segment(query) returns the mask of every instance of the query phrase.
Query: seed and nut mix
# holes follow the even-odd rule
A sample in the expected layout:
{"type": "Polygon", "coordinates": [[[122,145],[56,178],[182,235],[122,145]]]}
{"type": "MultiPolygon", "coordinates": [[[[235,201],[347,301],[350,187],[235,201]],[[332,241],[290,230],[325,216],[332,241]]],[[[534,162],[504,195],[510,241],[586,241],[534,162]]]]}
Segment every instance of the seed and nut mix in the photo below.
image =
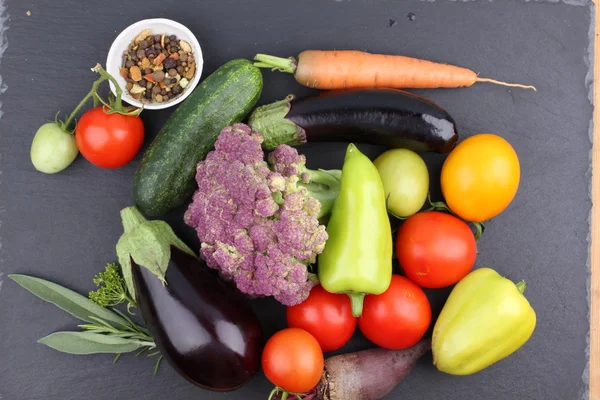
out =
{"type": "Polygon", "coordinates": [[[122,63],[119,74],[127,81],[127,90],[131,96],[142,103],[165,102],[173,99],[181,95],[196,73],[196,65],[192,48],[188,42],[178,39],[175,35],[155,34],[150,30],[144,30],[137,36],[123,53],[122,63]]]}

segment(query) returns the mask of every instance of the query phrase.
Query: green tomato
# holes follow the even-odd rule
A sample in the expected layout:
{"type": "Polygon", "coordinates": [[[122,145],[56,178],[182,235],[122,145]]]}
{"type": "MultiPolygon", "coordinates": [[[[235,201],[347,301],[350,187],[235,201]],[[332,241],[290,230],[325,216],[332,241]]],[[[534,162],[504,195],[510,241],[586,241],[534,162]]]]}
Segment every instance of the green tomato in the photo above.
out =
{"type": "Polygon", "coordinates": [[[32,142],[30,153],[31,160],[36,170],[44,173],[51,174],[59,172],[66,168],[74,161],[78,154],[78,149],[74,135],[63,131],[58,123],[47,123],[41,126],[36,133],[32,142]]]}
{"type": "Polygon", "coordinates": [[[380,155],[374,162],[379,172],[384,188],[386,194],[388,211],[393,214],[399,217],[408,217],[418,212],[423,206],[427,198],[429,187],[429,175],[427,166],[422,158],[415,152],[411,150],[398,148],[389,150],[380,155]]]}

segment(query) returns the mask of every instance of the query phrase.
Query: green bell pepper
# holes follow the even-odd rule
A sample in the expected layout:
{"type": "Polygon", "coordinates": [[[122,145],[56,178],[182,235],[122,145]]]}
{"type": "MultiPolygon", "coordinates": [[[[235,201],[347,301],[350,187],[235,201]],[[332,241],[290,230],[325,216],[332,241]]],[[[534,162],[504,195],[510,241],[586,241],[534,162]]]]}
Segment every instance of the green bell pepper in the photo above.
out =
{"type": "Polygon", "coordinates": [[[454,287],[437,320],[433,330],[432,343],[433,362],[438,370],[453,375],[471,375],[505,358],[523,346],[532,335],[536,325],[536,313],[523,294],[526,285],[523,280],[515,284],[489,268],[481,268],[471,272],[454,287]]]}
{"type": "Polygon", "coordinates": [[[368,157],[361,153],[354,144],[350,144],[347,148],[343,166],[339,192],[334,204],[327,226],[328,239],[324,251],[318,256],[318,276],[321,286],[329,292],[349,294],[351,301],[353,313],[357,317],[362,314],[363,301],[366,294],[380,294],[386,291],[391,283],[393,246],[391,228],[386,206],[385,192],[377,169],[368,157]]]}

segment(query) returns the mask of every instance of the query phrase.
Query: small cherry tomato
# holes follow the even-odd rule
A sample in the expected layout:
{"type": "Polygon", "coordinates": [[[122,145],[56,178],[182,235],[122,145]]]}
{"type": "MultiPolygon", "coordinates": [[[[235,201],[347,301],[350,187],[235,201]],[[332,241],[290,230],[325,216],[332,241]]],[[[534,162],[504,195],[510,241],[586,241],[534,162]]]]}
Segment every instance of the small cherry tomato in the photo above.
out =
{"type": "Polygon", "coordinates": [[[143,122],[139,116],[114,113],[109,114],[104,111],[104,107],[96,107],[84,113],[76,126],[75,137],[80,153],[91,163],[102,168],[119,168],[130,162],[139,151],[143,143],[145,134],[143,122]]]}
{"type": "Polygon", "coordinates": [[[477,251],[475,237],[467,223],[452,215],[436,211],[428,211],[415,214],[403,222],[398,231],[395,245],[397,258],[404,273],[408,278],[420,286],[428,288],[442,288],[455,284],[468,274],[475,264],[477,251]]]}
{"type": "Polygon", "coordinates": [[[349,296],[345,294],[336,294],[327,292],[319,284],[311,290],[310,294],[306,300],[300,304],[293,306],[287,308],[286,313],[288,326],[303,329],[312,334],[319,343],[323,351],[327,352],[337,350],[346,344],[352,336],[356,328],[357,322],[352,313],[351,305],[349,296]]]}
{"type": "Polygon", "coordinates": [[[358,320],[359,328],[366,338],[379,347],[397,350],[408,348],[416,344],[424,335],[430,326],[432,315],[430,303],[423,290],[409,279],[399,275],[393,275],[390,287],[383,293],[379,295],[369,295],[365,297],[362,316],[358,320]]]}
{"type": "Polygon", "coordinates": [[[297,328],[286,328],[274,334],[265,345],[262,356],[262,368],[265,375],[271,383],[289,393],[303,393],[312,390],[319,382],[324,369],[324,356],[317,340],[305,330],[297,328]]]}
{"type": "Polygon", "coordinates": [[[467,221],[480,222],[491,219],[505,210],[512,201],[518,190],[520,179],[520,166],[517,154],[508,141],[494,134],[477,134],[462,141],[450,152],[441,169],[441,189],[446,202],[454,214],[467,221]]]}

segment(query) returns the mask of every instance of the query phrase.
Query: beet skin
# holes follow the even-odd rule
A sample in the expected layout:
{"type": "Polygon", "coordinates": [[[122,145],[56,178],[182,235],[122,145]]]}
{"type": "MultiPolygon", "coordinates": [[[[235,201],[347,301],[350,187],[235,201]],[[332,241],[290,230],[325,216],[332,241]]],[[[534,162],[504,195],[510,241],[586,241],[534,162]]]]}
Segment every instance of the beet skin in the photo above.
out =
{"type": "Polygon", "coordinates": [[[316,398],[324,400],[375,400],[380,399],[391,392],[410,372],[418,359],[431,349],[431,339],[424,339],[408,349],[400,350],[390,350],[382,348],[375,348],[352,353],[334,356],[326,360],[324,373],[317,387],[316,398]]]}

